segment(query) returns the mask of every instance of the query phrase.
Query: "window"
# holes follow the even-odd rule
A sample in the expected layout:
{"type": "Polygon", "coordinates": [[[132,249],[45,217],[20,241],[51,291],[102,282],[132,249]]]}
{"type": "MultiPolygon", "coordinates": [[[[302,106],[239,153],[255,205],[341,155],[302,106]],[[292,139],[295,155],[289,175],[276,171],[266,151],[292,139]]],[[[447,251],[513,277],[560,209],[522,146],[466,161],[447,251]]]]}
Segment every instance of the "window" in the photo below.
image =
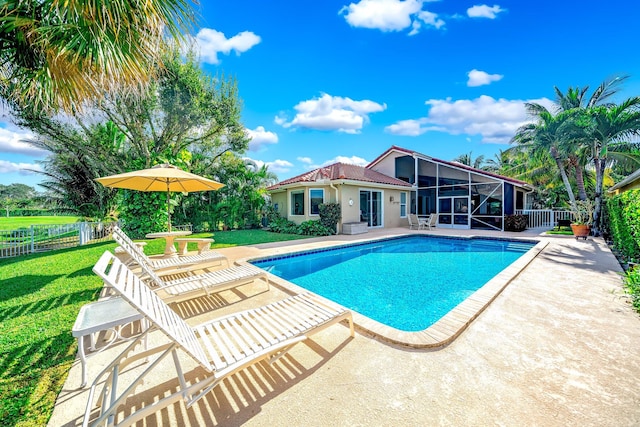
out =
{"type": "Polygon", "coordinates": [[[319,205],[324,203],[324,189],[310,189],[310,215],[319,215],[319,205]]]}
{"type": "Polygon", "coordinates": [[[400,217],[403,218],[407,216],[407,211],[406,207],[407,203],[407,193],[405,192],[401,192],[400,195],[400,217]]]}
{"type": "Polygon", "coordinates": [[[304,215],[304,191],[297,191],[291,193],[291,215],[304,215]]]}

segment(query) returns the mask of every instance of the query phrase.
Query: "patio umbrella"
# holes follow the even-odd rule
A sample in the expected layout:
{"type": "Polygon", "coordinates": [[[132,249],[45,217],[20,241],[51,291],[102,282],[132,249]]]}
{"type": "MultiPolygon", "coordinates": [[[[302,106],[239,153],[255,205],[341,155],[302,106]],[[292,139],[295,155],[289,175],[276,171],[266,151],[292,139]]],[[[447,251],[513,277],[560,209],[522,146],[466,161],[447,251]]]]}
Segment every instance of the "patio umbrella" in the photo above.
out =
{"type": "Polygon", "coordinates": [[[188,192],[217,190],[225,185],[224,184],[184,171],[170,164],[159,164],[151,168],[104,177],[95,180],[106,187],[127,189],[150,192],[167,191],[168,232],[171,232],[170,201],[170,192],[188,192]]]}

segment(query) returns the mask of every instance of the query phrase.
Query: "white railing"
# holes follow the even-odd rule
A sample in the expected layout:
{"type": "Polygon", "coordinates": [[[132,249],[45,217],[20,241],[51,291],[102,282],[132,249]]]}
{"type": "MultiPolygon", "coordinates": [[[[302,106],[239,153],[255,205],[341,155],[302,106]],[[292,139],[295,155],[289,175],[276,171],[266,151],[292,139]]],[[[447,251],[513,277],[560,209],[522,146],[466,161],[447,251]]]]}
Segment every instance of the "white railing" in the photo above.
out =
{"type": "MultiPolygon", "coordinates": [[[[112,229],[115,222],[79,222],[70,224],[52,225],[32,225],[28,228],[23,228],[15,230],[0,230],[0,258],[5,258],[28,254],[78,246],[103,241],[111,240],[112,229]]],[[[192,231],[192,224],[173,226],[172,228],[177,231],[192,231]]]]}
{"type": "Polygon", "coordinates": [[[80,222],[71,224],[49,225],[32,225],[28,228],[24,228],[13,230],[0,230],[0,258],[4,258],[82,245],[110,239],[113,223],[91,222],[80,222]]]}
{"type": "Polygon", "coordinates": [[[516,214],[528,215],[528,228],[540,228],[545,227],[550,228],[554,227],[558,224],[558,220],[571,220],[574,214],[570,211],[548,209],[544,210],[524,209],[526,210],[516,210],[516,214]]]}

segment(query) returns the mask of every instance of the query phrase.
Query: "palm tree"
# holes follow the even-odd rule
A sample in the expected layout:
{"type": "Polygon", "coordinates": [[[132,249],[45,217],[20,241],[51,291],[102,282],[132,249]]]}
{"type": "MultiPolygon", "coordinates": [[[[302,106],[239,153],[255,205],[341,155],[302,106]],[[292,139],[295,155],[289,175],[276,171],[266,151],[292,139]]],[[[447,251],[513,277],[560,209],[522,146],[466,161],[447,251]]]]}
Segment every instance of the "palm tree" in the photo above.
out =
{"type": "Polygon", "coordinates": [[[599,105],[604,105],[608,98],[617,93],[619,87],[629,76],[623,76],[603,81],[593,92],[587,99],[587,94],[589,90],[589,86],[581,87],[569,87],[565,94],[557,87],[553,87],[556,94],[556,103],[559,107],[559,111],[574,112],[576,115],[572,117],[567,117],[565,132],[565,140],[562,148],[566,156],[568,165],[574,170],[576,184],[579,200],[587,200],[587,196],[585,188],[584,169],[590,160],[588,152],[585,148],[584,141],[580,140],[586,136],[578,123],[578,132],[571,132],[571,127],[574,126],[573,120],[581,116],[581,112],[599,105]]]}
{"type": "Polygon", "coordinates": [[[7,0],[0,7],[0,94],[7,102],[19,105],[26,102],[39,108],[50,110],[61,108],[68,112],[81,109],[84,102],[93,100],[106,92],[125,86],[131,88],[144,87],[149,78],[150,65],[160,62],[160,47],[166,35],[182,40],[185,32],[195,22],[189,0],[139,0],[98,2],[82,1],[62,2],[58,0],[7,0]]]}
{"type": "Polygon", "coordinates": [[[614,160],[631,160],[640,163],[638,152],[640,148],[640,103],[640,97],[632,97],[617,105],[599,106],[591,108],[586,111],[587,116],[590,120],[588,124],[584,129],[587,135],[583,140],[590,143],[589,147],[596,175],[594,222],[594,231],[598,234],[600,227],[600,214],[602,207],[602,199],[603,183],[606,169],[614,160]]]}
{"type": "Polygon", "coordinates": [[[566,135],[565,128],[567,121],[571,116],[566,112],[560,112],[554,115],[545,107],[536,103],[526,103],[525,106],[529,114],[537,118],[537,122],[525,124],[518,129],[512,141],[517,143],[523,148],[530,152],[530,159],[537,161],[542,158],[548,155],[554,162],[559,172],[568,196],[571,207],[575,210],[576,204],[576,199],[566,171],[564,152],[566,135]]]}
{"type": "Polygon", "coordinates": [[[481,169],[485,161],[485,156],[481,155],[473,159],[471,151],[467,154],[463,154],[453,159],[454,162],[460,163],[464,165],[472,167],[476,169],[481,169]]]}

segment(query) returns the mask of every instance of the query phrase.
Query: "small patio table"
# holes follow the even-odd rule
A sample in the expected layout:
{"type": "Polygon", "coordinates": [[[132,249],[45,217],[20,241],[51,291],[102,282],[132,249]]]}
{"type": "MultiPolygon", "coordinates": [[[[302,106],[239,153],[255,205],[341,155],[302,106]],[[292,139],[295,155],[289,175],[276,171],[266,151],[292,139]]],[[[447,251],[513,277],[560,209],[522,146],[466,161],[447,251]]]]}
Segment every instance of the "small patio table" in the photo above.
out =
{"type": "Polygon", "coordinates": [[[82,368],[82,381],[81,388],[86,386],[87,380],[86,366],[87,360],[87,355],[85,352],[85,337],[90,336],[90,341],[89,350],[95,351],[95,338],[94,334],[103,331],[112,331],[114,335],[98,352],[102,351],[118,340],[128,340],[120,335],[120,330],[122,326],[137,320],[141,320],[141,332],[147,328],[147,324],[144,320],[142,315],[126,301],[119,297],[112,297],[105,299],[87,304],[81,307],[78,315],[72,330],[72,335],[78,339],[78,354],[82,368]]]}
{"type": "Polygon", "coordinates": [[[165,258],[175,257],[179,256],[174,245],[174,241],[177,237],[181,237],[190,235],[193,233],[190,231],[173,231],[171,232],[162,232],[150,233],[145,236],[150,239],[162,238],[166,239],[166,244],[164,254],[165,258]]]}

